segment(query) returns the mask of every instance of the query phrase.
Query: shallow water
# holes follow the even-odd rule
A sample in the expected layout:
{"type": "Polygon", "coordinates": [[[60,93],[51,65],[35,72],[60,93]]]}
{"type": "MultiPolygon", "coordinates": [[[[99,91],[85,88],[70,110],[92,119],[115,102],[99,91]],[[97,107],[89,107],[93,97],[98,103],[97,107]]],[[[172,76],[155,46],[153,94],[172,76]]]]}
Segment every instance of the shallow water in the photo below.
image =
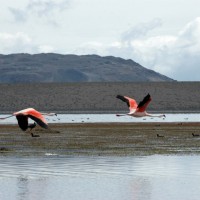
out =
{"type": "Polygon", "coordinates": [[[200,156],[160,156],[156,155],[152,156],[134,157],[109,157],[73,156],[63,157],[49,153],[41,157],[0,157],[0,199],[9,200],[17,199],[22,200],[33,200],[38,199],[43,200],[64,200],[68,199],[73,200],[86,200],[90,199],[99,200],[127,200],[131,199],[144,200],[178,200],[176,199],[186,200],[190,199],[195,200],[199,200],[200,192],[200,156]]]}
{"type": "MultiPolygon", "coordinates": [[[[46,117],[48,123],[93,123],[98,122],[96,123],[117,122],[200,122],[200,114],[196,113],[187,113],[183,114],[166,114],[166,118],[165,119],[161,118],[154,118],[150,117],[136,118],[128,116],[118,117],[114,114],[59,114],[58,116],[46,117]]],[[[17,122],[14,116],[5,120],[0,120],[0,124],[16,124],[17,122]]],[[[4,117],[9,115],[0,115],[0,117],[4,117]]],[[[158,115],[160,114],[155,114],[158,115]]]]}

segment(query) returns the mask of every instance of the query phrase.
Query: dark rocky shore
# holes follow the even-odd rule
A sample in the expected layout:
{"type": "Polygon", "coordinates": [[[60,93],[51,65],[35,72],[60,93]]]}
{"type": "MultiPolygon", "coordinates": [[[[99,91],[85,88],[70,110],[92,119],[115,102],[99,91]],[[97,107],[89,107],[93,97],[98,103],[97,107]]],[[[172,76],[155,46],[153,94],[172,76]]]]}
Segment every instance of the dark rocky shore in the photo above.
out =
{"type": "Polygon", "coordinates": [[[92,113],[96,112],[113,113],[117,111],[127,111],[127,107],[125,103],[115,98],[117,94],[126,95],[135,98],[139,103],[147,93],[150,93],[152,97],[152,101],[147,109],[152,112],[200,112],[200,82],[130,82],[128,83],[48,83],[26,84],[27,83],[19,84],[0,84],[0,113],[9,113],[29,107],[33,107],[40,111],[55,111],[59,113],[92,113]]]}

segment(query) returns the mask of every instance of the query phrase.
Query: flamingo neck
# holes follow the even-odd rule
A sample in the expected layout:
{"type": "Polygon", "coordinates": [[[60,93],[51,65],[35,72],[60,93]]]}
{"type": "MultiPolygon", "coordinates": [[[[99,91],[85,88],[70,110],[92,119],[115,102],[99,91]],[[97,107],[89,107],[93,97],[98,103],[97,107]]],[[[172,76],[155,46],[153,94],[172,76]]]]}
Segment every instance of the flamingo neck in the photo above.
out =
{"type": "Polygon", "coordinates": [[[9,118],[14,116],[15,115],[11,115],[3,118],[0,118],[2,120],[9,118]]]}
{"type": "Polygon", "coordinates": [[[123,116],[127,116],[127,114],[116,114],[117,117],[123,116]]]}
{"type": "Polygon", "coordinates": [[[55,113],[40,113],[43,115],[52,116],[56,115],[57,117],[57,114],[55,113]]]}
{"type": "Polygon", "coordinates": [[[146,116],[152,117],[156,117],[160,118],[163,117],[167,117],[163,114],[159,115],[155,115],[147,113],[146,112],[146,116]]]}

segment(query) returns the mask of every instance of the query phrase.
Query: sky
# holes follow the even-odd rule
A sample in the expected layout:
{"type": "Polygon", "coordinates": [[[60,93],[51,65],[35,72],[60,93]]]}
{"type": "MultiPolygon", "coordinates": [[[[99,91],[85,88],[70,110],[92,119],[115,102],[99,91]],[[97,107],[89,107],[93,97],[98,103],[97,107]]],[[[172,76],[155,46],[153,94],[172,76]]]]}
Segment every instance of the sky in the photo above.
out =
{"type": "Polygon", "coordinates": [[[10,0],[0,0],[0,54],[25,53],[35,54],[38,53],[49,53],[72,54],[82,55],[93,54],[97,54],[101,56],[114,56],[126,59],[131,59],[145,67],[165,75],[179,81],[200,81],[200,0],[192,0],[188,1],[184,0],[20,0],[16,1],[10,0]]]}

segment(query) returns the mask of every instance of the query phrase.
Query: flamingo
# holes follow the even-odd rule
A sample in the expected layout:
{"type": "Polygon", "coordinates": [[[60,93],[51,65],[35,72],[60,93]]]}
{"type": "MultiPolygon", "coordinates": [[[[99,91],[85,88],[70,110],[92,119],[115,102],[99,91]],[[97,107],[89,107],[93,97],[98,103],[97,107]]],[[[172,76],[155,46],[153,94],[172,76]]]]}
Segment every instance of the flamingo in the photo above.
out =
{"type": "Polygon", "coordinates": [[[151,98],[150,94],[147,94],[142,101],[139,102],[139,104],[137,104],[136,100],[135,100],[131,98],[126,96],[118,95],[115,97],[123,101],[128,105],[130,112],[126,114],[116,114],[116,116],[126,116],[126,115],[134,117],[146,117],[144,116],[153,117],[167,117],[163,114],[159,115],[155,115],[147,113],[146,110],[147,107],[151,100],[151,98]]]}
{"type": "MultiPolygon", "coordinates": [[[[46,120],[43,115],[53,116],[54,115],[58,116],[57,115],[56,113],[41,113],[33,108],[28,108],[17,112],[15,112],[11,115],[3,118],[0,118],[2,120],[15,116],[18,122],[19,127],[24,131],[26,131],[29,127],[30,129],[30,133],[32,129],[35,128],[36,124],[36,123],[42,127],[42,128],[47,129],[48,129],[48,122],[47,124],[46,120]],[[28,118],[30,118],[35,122],[32,124],[28,125],[28,118]]],[[[32,132],[31,135],[33,137],[39,137],[39,135],[34,135],[32,132]]]]}

